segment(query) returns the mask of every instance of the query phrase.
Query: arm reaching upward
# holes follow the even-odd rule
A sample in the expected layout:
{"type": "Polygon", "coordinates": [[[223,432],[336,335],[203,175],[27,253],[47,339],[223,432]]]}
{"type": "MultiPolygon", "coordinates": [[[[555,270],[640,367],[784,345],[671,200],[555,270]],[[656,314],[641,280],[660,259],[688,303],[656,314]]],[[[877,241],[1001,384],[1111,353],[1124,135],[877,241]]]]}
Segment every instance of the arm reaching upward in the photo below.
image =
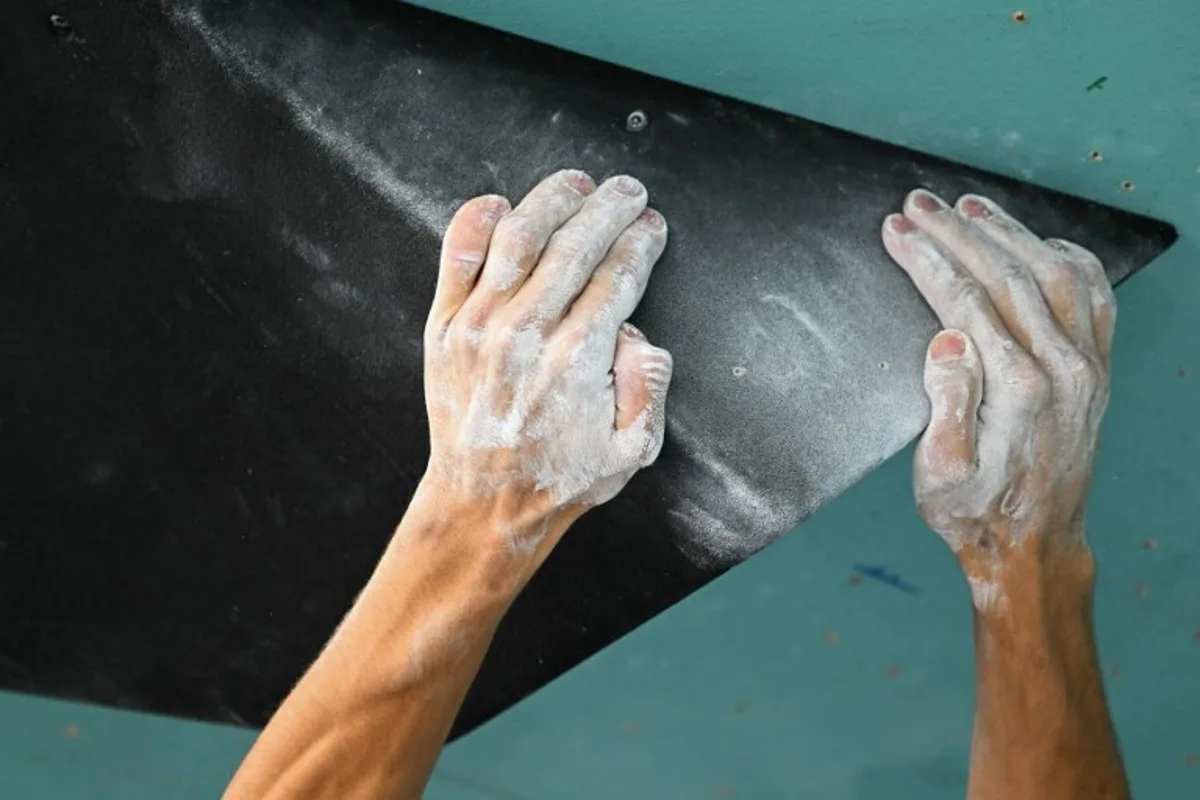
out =
{"type": "Polygon", "coordinates": [[[1129,791],[1103,689],[1091,624],[1095,565],[1085,537],[1085,510],[1099,425],[1108,399],[1110,351],[1116,311],[1111,287],[1097,258],[1081,247],[1061,240],[1042,240],[987,199],[965,195],[953,208],[925,190],[910,193],[903,213],[889,217],[882,230],[886,248],[909,275],[947,329],[933,338],[927,354],[925,384],[932,408],[932,420],[918,447],[914,471],[915,492],[922,516],[951,546],[963,567],[975,605],[977,704],[968,793],[970,800],[1125,800],[1129,791]]]}
{"type": "Polygon", "coordinates": [[[583,172],[563,171],[540,183],[514,210],[500,197],[479,197],[460,208],[445,236],[438,283],[425,334],[425,390],[431,430],[431,460],[416,495],[369,583],[323,652],[271,720],[227,789],[226,800],[334,798],[340,800],[420,797],[456,714],[505,611],[571,524],[589,508],[612,498],[638,470],[655,460],[663,442],[665,401],[672,368],[671,356],[625,322],[640,300],[653,265],[665,247],[667,232],[662,216],[647,208],[646,188],[630,177],[615,177],[598,187],[583,172]]]}

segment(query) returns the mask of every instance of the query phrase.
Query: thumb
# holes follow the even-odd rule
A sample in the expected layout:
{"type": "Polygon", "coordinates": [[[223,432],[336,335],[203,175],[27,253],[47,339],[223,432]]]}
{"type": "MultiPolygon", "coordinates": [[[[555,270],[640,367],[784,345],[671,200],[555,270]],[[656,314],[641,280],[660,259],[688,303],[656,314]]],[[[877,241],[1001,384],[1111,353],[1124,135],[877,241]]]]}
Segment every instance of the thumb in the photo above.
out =
{"type": "Polygon", "coordinates": [[[642,435],[643,442],[638,458],[641,466],[647,466],[656,459],[661,449],[664,436],[666,398],[673,370],[673,361],[669,351],[651,345],[643,333],[628,323],[623,323],[620,328],[614,360],[616,414],[615,423],[616,431],[642,435]]]}
{"type": "Polygon", "coordinates": [[[932,340],[927,351],[924,375],[924,385],[931,404],[931,421],[917,448],[917,477],[919,481],[930,481],[935,485],[960,482],[973,474],[976,465],[977,415],[982,397],[983,373],[980,357],[972,341],[962,331],[946,330],[937,334],[932,340]]]}

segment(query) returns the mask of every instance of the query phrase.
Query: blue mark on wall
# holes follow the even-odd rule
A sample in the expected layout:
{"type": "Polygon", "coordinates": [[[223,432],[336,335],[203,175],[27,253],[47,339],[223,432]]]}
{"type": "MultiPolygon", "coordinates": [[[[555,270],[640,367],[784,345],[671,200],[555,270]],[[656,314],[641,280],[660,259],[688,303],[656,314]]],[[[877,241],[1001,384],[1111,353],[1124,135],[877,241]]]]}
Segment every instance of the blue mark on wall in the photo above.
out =
{"type": "Polygon", "coordinates": [[[906,581],[897,574],[889,572],[886,565],[871,566],[855,562],[852,566],[857,572],[908,594],[916,595],[921,592],[915,585],[906,581]]]}

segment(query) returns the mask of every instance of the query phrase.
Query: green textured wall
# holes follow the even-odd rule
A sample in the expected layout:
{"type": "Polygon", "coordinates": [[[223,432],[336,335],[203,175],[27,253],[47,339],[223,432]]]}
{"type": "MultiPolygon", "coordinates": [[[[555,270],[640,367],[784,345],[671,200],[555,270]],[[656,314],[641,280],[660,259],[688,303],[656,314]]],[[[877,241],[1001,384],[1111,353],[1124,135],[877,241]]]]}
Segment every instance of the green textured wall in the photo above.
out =
{"type": "MultiPolygon", "coordinates": [[[[797,0],[607,0],[428,0],[427,5],[589,54],[1172,221],[1184,235],[1173,250],[1121,288],[1114,389],[1092,505],[1092,537],[1101,563],[1098,608],[1101,649],[1117,722],[1139,799],[1200,797],[1200,315],[1200,7],[1194,0],[1014,2],[941,0],[808,2],[797,0]]],[[[909,492],[907,451],[881,468],[805,526],[448,750],[430,800],[541,798],[822,798],[828,800],[938,800],[962,797],[971,713],[970,605],[967,592],[945,547],[915,519],[909,492]],[[848,582],[853,562],[883,563],[921,589],[912,597],[875,582],[848,582]]],[[[252,739],[247,732],[0,694],[0,798],[200,798],[215,795],[252,739]]]]}

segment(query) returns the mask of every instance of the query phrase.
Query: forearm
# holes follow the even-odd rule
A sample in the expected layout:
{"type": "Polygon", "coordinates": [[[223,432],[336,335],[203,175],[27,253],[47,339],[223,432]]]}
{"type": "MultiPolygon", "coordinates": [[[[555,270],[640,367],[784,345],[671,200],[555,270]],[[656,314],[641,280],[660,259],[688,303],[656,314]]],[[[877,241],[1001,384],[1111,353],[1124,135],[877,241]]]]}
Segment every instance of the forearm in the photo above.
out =
{"type": "Polygon", "coordinates": [[[983,589],[989,602],[976,604],[977,707],[968,795],[971,800],[1004,800],[1017,797],[1033,800],[1118,800],[1130,796],[1104,694],[1092,627],[1093,562],[1085,547],[1068,554],[1040,554],[1033,541],[1010,552],[992,587],[983,589]]]}
{"type": "Polygon", "coordinates": [[[326,648],[265,729],[228,790],[226,800],[249,798],[419,798],[464,696],[477,671],[498,624],[521,585],[512,568],[502,569],[499,560],[514,557],[501,548],[480,547],[480,542],[497,541],[496,520],[457,512],[454,519],[438,519],[446,511],[435,502],[415,502],[362,594],[326,648]]]}

